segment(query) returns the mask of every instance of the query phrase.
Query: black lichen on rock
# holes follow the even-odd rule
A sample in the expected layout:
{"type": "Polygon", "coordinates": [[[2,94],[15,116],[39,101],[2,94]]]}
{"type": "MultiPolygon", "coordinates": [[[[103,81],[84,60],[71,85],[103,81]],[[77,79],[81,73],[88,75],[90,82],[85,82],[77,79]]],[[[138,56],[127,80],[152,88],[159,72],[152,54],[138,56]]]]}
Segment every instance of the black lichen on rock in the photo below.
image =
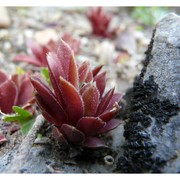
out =
{"type": "Polygon", "coordinates": [[[124,147],[124,152],[123,156],[119,158],[116,170],[120,172],[127,173],[157,172],[161,172],[161,168],[166,162],[165,160],[159,157],[154,157],[153,155],[156,150],[156,143],[151,140],[152,133],[159,136],[163,130],[163,125],[169,122],[169,118],[177,114],[179,109],[178,106],[171,104],[169,100],[165,99],[161,101],[158,97],[158,85],[154,81],[153,75],[148,78],[144,83],[141,78],[137,78],[134,84],[133,90],[131,92],[131,96],[130,103],[129,107],[131,107],[126,114],[127,122],[123,129],[125,129],[124,136],[127,141],[124,147]]]}

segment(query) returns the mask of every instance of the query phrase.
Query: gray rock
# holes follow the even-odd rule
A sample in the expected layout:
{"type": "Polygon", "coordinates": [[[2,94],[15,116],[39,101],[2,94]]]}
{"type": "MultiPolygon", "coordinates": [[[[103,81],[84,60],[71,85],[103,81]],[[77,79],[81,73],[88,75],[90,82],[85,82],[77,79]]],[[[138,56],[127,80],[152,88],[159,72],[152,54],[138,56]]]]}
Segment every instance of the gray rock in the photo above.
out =
{"type": "Polygon", "coordinates": [[[8,8],[2,7],[0,7],[0,28],[8,28],[10,26],[11,22],[7,9],[8,8]]]}
{"type": "MultiPolygon", "coordinates": [[[[154,76],[154,80],[158,85],[159,91],[158,96],[161,101],[165,99],[170,100],[171,104],[177,106],[177,113],[180,106],[180,17],[172,13],[167,16],[161,21],[157,24],[154,39],[153,47],[151,52],[152,58],[148,64],[144,78],[144,82],[152,75],[154,76]]],[[[152,142],[157,144],[156,149],[154,156],[159,158],[167,163],[161,168],[161,172],[174,173],[180,172],[180,141],[178,137],[180,136],[180,113],[177,114],[171,116],[168,123],[164,123],[158,127],[163,129],[160,135],[154,134],[153,135],[153,131],[150,132],[151,136],[152,142]]],[[[154,125],[154,129],[156,127],[159,125],[154,125]]]]}
{"type": "Polygon", "coordinates": [[[180,33],[180,17],[172,13],[168,15],[157,24],[147,51],[146,52],[146,57],[143,69],[139,77],[135,80],[133,89],[125,96],[128,96],[127,101],[128,106],[126,114],[126,118],[129,118],[125,126],[124,125],[125,130],[124,134],[126,141],[124,148],[124,154],[119,159],[117,166],[117,170],[121,172],[141,172],[176,173],[180,172],[180,114],[179,110],[180,104],[180,33]]]}
{"type": "Polygon", "coordinates": [[[154,75],[155,81],[159,86],[161,92],[160,93],[161,96],[166,97],[172,101],[172,103],[179,104],[180,107],[180,16],[178,16],[172,13],[157,24],[156,29],[156,34],[155,32],[153,47],[151,52],[152,58],[149,63],[145,74],[144,80],[148,79],[149,75],[154,75]]]}

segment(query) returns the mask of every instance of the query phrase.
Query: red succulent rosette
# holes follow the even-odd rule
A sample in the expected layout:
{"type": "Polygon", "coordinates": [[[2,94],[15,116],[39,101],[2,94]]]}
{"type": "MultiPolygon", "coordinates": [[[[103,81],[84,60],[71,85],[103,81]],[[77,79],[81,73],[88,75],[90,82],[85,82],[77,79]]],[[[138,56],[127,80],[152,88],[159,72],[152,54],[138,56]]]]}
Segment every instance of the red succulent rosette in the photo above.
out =
{"type": "Polygon", "coordinates": [[[99,134],[107,132],[117,127],[121,123],[119,119],[112,119],[116,116],[120,109],[118,103],[122,97],[122,93],[114,93],[114,87],[105,93],[106,81],[106,73],[104,72],[100,73],[102,66],[99,66],[92,70],[91,70],[89,62],[85,62],[80,65],[77,65],[72,49],[64,41],[60,39],[56,52],[48,52],[47,61],[52,87],[48,86],[39,76],[35,75],[31,78],[32,83],[36,91],[35,96],[37,103],[41,110],[46,120],[55,125],[53,132],[59,141],[67,144],[68,142],[86,147],[92,148],[106,146],[102,139],[100,138],[99,134]]]}

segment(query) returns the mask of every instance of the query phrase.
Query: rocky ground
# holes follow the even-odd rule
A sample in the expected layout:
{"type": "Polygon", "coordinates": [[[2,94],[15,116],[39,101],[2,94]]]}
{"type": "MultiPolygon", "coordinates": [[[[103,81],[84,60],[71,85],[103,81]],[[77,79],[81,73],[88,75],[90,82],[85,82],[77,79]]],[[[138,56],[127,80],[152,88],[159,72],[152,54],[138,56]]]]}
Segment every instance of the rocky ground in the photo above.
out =
{"type": "Polygon", "coordinates": [[[88,8],[64,8],[56,7],[52,8],[44,7],[29,8],[21,7],[17,8],[8,8],[6,14],[4,11],[4,23],[2,19],[0,34],[1,43],[0,46],[0,59],[1,67],[13,72],[16,67],[11,61],[16,54],[27,52],[27,48],[26,43],[28,39],[34,39],[41,44],[46,44],[51,39],[57,40],[58,38],[63,36],[64,33],[68,33],[81,42],[80,49],[77,59],[81,61],[88,60],[93,64],[104,64],[106,69],[108,70],[111,86],[115,84],[117,91],[125,91],[132,83],[133,78],[138,74],[141,68],[141,62],[144,58],[144,52],[147,48],[153,27],[154,26],[145,26],[143,31],[138,29],[141,24],[138,24],[131,16],[132,10],[129,8],[106,8],[106,12],[113,14],[110,30],[116,28],[117,30],[116,36],[112,39],[108,38],[100,38],[91,34],[91,25],[86,15],[88,8]],[[114,62],[120,51],[120,49],[127,51],[131,56],[123,60],[123,58],[118,60],[118,64],[114,62]],[[122,37],[118,40],[118,36],[122,37]]]}
{"type": "MultiPolygon", "coordinates": [[[[26,43],[28,39],[33,39],[42,45],[47,43],[51,39],[57,40],[58,38],[63,36],[64,33],[68,33],[80,41],[80,49],[76,57],[78,61],[88,60],[93,66],[100,64],[104,64],[104,69],[107,70],[108,82],[109,87],[115,86],[117,92],[125,92],[133,86],[134,78],[139,75],[143,66],[143,61],[145,57],[144,53],[147,49],[153,30],[155,26],[152,24],[148,25],[144,24],[133,17],[133,8],[113,7],[105,8],[105,11],[113,15],[112,21],[110,26],[110,30],[116,29],[116,32],[113,38],[102,38],[91,34],[92,31],[90,23],[86,15],[88,8],[82,7],[79,8],[67,7],[62,8],[58,7],[13,7],[9,8],[0,8],[0,68],[5,70],[10,74],[15,73],[18,66],[26,70],[33,68],[23,63],[15,63],[11,61],[16,54],[25,53],[31,53],[27,48],[26,43]],[[121,52],[126,52],[126,57],[124,58],[120,56],[117,58],[121,52]]],[[[19,171],[23,173],[37,173],[41,172],[50,173],[99,173],[97,172],[106,173],[115,171],[115,165],[122,154],[117,154],[117,148],[121,148],[124,141],[123,134],[124,131],[122,126],[109,134],[104,138],[113,137],[113,142],[111,142],[112,150],[109,150],[108,153],[98,152],[102,153],[98,162],[93,159],[84,166],[82,160],[86,155],[87,151],[77,160],[63,159],[66,154],[75,157],[70,152],[62,151],[65,155],[59,155],[62,157],[64,162],[57,160],[57,151],[52,154],[52,142],[46,139],[44,144],[41,137],[40,144],[37,137],[34,147],[29,151],[32,155],[28,162],[33,164],[35,161],[35,166],[39,165],[39,169],[34,169],[34,167],[27,164],[19,171]],[[111,159],[113,157],[114,166],[106,159],[109,154],[111,159]],[[49,160],[43,161],[44,156],[49,156],[49,160]],[[97,162],[96,169],[90,165],[97,162]],[[35,160],[37,155],[40,159],[35,160]],[[58,168],[62,167],[66,169],[58,168]]],[[[2,132],[5,136],[7,141],[1,144],[0,145],[0,156],[1,160],[0,167],[0,172],[7,171],[8,161],[12,161],[13,153],[8,154],[10,150],[16,151],[24,138],[21,134],[20,130],[11,132],[8,131],[12,125],[4,122],[0,121],[0,135],[2,132]]],[[[173,11],[178,12],[179,8],[174,8],[173,11]]],[[[46,123],[43,127],[47,128],[46,123]]]]}

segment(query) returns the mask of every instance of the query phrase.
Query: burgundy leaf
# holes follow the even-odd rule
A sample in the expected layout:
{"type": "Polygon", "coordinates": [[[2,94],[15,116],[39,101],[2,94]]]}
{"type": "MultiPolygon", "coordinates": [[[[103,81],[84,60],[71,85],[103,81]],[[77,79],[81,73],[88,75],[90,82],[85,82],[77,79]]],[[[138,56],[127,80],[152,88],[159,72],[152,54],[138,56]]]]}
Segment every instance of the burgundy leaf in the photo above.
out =
{"type": "Polygon", "coordinates": [[[71,142],[74,143],[78,143],[76,144],[81,143],[84,141],[84,134],[73,126],[71,126],[67,124],[63,124],[60,129],[60,130],[65,137],[71,142]]]}
{"type": "Polygon", "coordinates": [[[80,85],[82,85],[84,83],[92,82],[93,78],[93,75],[91,69],[90,71],[89,63],[88,62],[84,62],[79,68],[78,70],[79,72],[79,77],[80,85]]]}
{"type": "Polygon", "coordinates": [[[29,40],[27,43],[27,45],[31,50],[33,54],[34,54],[37,59],[42,59],[42,47],[37,43],[35,41],[29,40]]]}
{"type": "Polygon", "coordinates": [[[89,64],[86,60],[85,62],[83,62],[81,66],[80,66],[78,70],[79,72],[79,82],[81,86],[83,82],[85,82],[86,79],[89,71],[89,64]]]}
{"type": "Polygon", "coordinates": [[[94,117],[84,117],[82,118],[78,121],[78,122],[76,127],[87,136],[92,136],[96,134],[100,129],[104,127],[106,123],[101,120],[100,118],[94,117]]]}
{"type": "Polygon", "coordinates": [[[107,147],[104,142],[100,139],[96,137],[90,137],[86,138],[86,139],[83,144],[84,146],[90,148],[94,148],[107,147]]]}
{"type": "Polygon", "coordinates": [[[47,67],[47,55],[50,50],[48,47],[48,45],[46,46],[47,45],[43,46],[42,45],[41,59],[40,58],[41,63],[41,67],[47,67]]]}
{"type": "Polygon", "coordinates": [[[105,126],[101,129],[100,129],[98,133],[100,134],[103,133],[107,132],[113,129],[114,129],[121,124],[123,124],[121,123],[123,122],[118,119],[112,119],[108,122],[107,122],[105,126]]]}
{"type": "Polygon", "coordinates": [[[95,76],[94,78],[94,82],[96,82],[96,85],[100,93],[100,98],[103,94],[105,89],[106,83],[106,72],[104,72],[100,74],[95,76]]]}
{"type": "Polygon", "coordinates": [[[19,91],[18,100],[17,104],[21,106],[25,104],[31,99],[33,98],[33,93],[34,89],[28,75],[26,74],[25,74],[21,76],[20,79],[21,85],[20,83],[19,91]]]}
{"type": "Polygon", "coordinates": [[[77,66],[75,62],[74,56],[75,55],[71,54],[70,59],[69,71],[68,76],[68,80],[77,90],[79,87],[79,82],[78,71],[77,66]]]}
{"type": "Polygon", "coordinates": [[[3,84],[0,85],[0,108],[2,112],[8,114],[8,113],[12,113],[13,112],[12,107],[14,105],[16,105],[17,100],[18,90],[14,82],[10,80],[5,81],[3,84]],[[11,95],[9,93],[10,91],[11,95]]]}
{"type": "Polygon", "coordinates": [[[57,121],[56,124],[60,124],[67,121],[67,119],[66,114],[64,110],[56,99],[56,98],[50,89],[38,78],[34,76],[31,79],[33,85],[37,91],[38,93],[35,94],[35,96],[37,100],[37,102],[44,111],[45,111],[57,121]]]}
{"type": "Polygon", "coordinates": [[[113,107],[115,103],[119,103],[122,98],[124,94],[122,93],[115,93],[112,97],[106,109],[107,110],[113,109],[111,108],[113,107]]]}
{"type": "Polygon", "coordinates": [[[86,88],[86,90],[82,93],[82,97],[84,104],[84,116],[95,116],[99,102],[99,96],[100,98],[99,92],[97,88],[93,83],[88,83],[90,84],[88,88],[86,88]]]}
{"type": "Polygon", "coordinates": [[[49,52],[47,58],[48,66],[50,71],[55,79],[59,79],[60,75],[61,76],[65,78],[65,71],[62,67],[62,63],[61,62],[58,58],[56,54],[53,52],[49,52]]]}
{"type": "Polygon", "coordinates": [[[88,71],[87,76],[85,80],[86,83],[91,82],[92,82],[93,78],[93,75],[91,70],[89,68],[88,71]]]}
{"type": "Polygon", "coordinates": [[[57,126],[61,126],[63,123],[67,122],[67,118],[64,112],[61,108],[61,106],[57,103],[55,99],[48,97],[48,99],[44,99],[40,94],[36,92],[35,94],[35,98],[39,107],[41,108],[43,116],[44,116],[44,118],[52,123],[53,123],[57,126]]]}
{"type": "MultiPolygon", "coordinates": [[[[70,68],[70,63],[71,65],[70,61],[72,60],[72,53],[73,53],[71,49],[68,44],[61,39],[59,41],[57,52],[58,61],[61,62],[62,69],[64,70],[64,74],[63,79],[64,77],[67,81],[68,80],[70,68]]],[[[58,66],[56,68],[58,67],[59,68],[58,64],[55,65],[58,66]]],[[[58,63],[57,61],[56,63],[58,63]]]]}
{"type": "Polygon", "coordinates": [[[93,76],[94,77],[97,75],[102,68],[104,66],[100,65],[96,67],[92,70],[93,76]]]}
{"type": "Polygon", "coordinates": [[[39,98],[37,97],[40,96],[35,93],[35,96],[37,96],[36,98],[38,106],[40,107],[42,112],[41,112],[44,118],[51,123],[59,127],[61,127],[61,126],[64,122],[64,120],[55,119],[55,118],[51,116],[48,112],[45,111],[41,105],[42,104],[41,101],[41,97],[39,98]],[[37,101],[39,100],[40,102],[37,101]]]}
{"type": "MultiPolygon", "coordinates": [[[[57,79],[61,76],[65,79],[69,81],[71,83],[77,88],[79,87],[78,70],[75,61],[73,53],[69,47],[64,41],[60,41],[60,46],[57,51],[57,55],[54,53],[49,53],[49,55],[47,59],[51,75],[52,79],[57,81],[57,79]]],[[[58,84],[57,82],[55,83],[58,84]]]]}
{"type": "Polygon", "coordinates": [[[31,40],[27,42],[27,46],[31,49],[32,53],[32,55],[25,55],[21,54],[14,57],[13,60],[13,61],[18,62],[26,62],[33,65],[40,67],[46,67],[47,65],[47,63],[46,56],[49,51],[55,52],[57,50],[56,45],[56,43],[52,40],[50,40],[47,44],[43,45],[41,45],[34,41],[31,40]]]}
{"type": "Polygon", "coordinates": [[[49,72],[50,73],[50,77],[53,88],[57,98],[61,105],[65,105],[64,104],[61,92],[59,85],[59,80],[60,76],[64,77],[65,79],[65,74],[63,69],[62,68],[61,60],[60,62],[59,59],[58,59],[56,54],[52,52],[51,51],[48,55],[47,59],[49,72]]]}
{"type": "Polygon", "coordinates": [[[92,83],[86,83],[88,84],[83,84],[85,85],[81,87],[80,91],[80,95],[81,95],[92,86],[92,83]]]}
{"type": "Polygon", "coordinates": [[[99,117],[100,118],[104,121],[107,122],[112,119],[116,114],[117,116],[118,111],[119,113],[120,108],[118,104],[116,102],[114,106],[111,110],[107,110],[102,113],[99,117]]]}
{"type": "Polygon", "coordinates": [[[97,114],[98,115],[102,113],[104,110],[105,112],[105,110],[107,107],[112,97],[114,92],[114,88],[111,89],[105,94],[100,103],[98,107],[96,115],[97,114]]]}
{"type": "Polygon", "coordinates": [[[26,62],[33,65],[41,67],[41,63],[42,62],[38,61],[39,60],[35,57],[23,54],[18,54],[20,55],[16,55],[13,59],[14,62],[26,62]]]}
{"type": "Polygon", "coordinates": [[[63,99],[66,105],[66,109],[68,116],[69,120],[69,124],[74,125],[75,125],[78,120],[83,116],[84,112],[84,107],[82,99],[79,93],[75,87],[70,83],[67,81],[62,77],[60,77],[61,92],[62,92],[63,99]]]}

